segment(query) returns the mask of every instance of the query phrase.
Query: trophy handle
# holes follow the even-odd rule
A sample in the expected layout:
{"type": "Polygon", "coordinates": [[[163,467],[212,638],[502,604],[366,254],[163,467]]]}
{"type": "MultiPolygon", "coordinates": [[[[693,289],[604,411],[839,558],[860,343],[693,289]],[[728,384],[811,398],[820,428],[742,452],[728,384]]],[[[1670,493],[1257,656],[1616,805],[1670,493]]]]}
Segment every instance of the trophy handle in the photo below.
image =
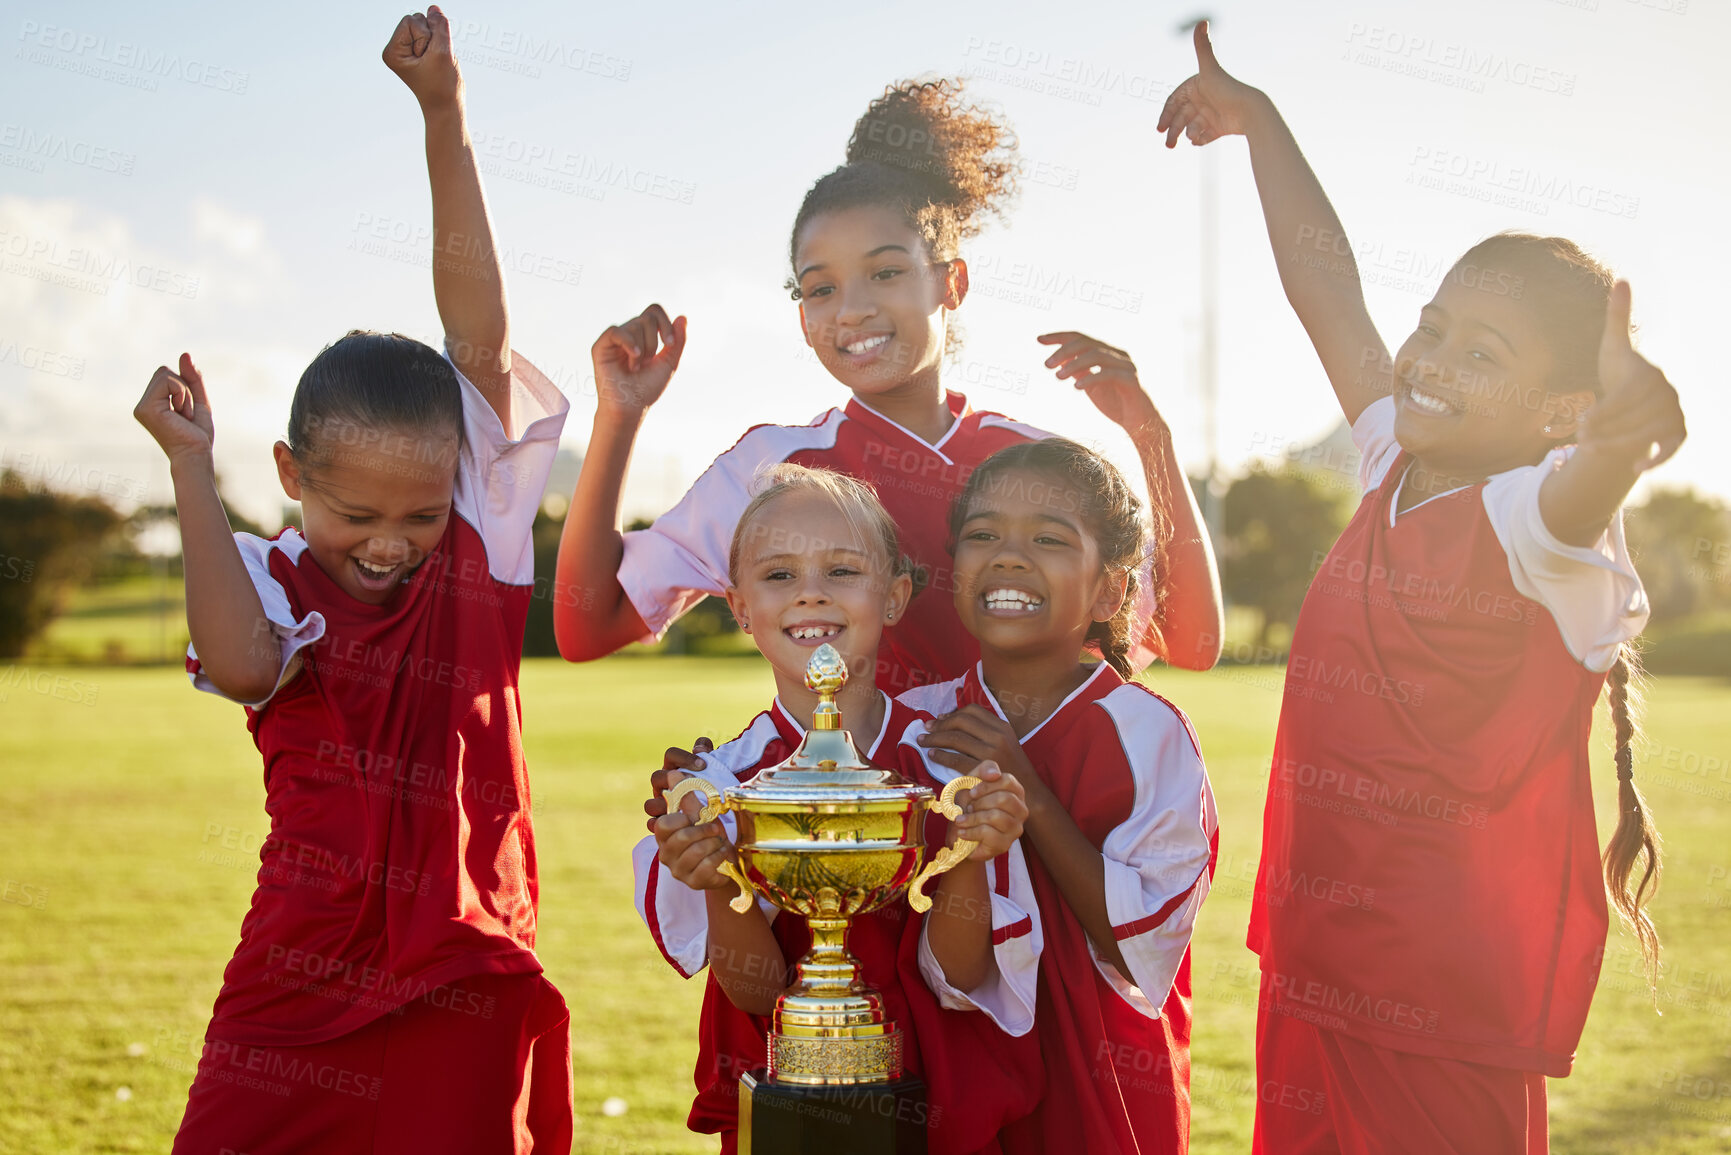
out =
{"type": "MultiPolygon", "coordinates": [[[[933,901],[924,893],[924,885],[930,879],[950,869],[966,859],[978,845],[977,841],[959,838],[953,845],[937,850],[909,887],[908,898],[909,904],[916,912],[924,913],[930,910],[933,901]]],[[[940,795],[928,801],[928,807],[938,811],[952,821],[962,815],[962,809],[953,799],[960,790],[977,787],[982,780],[966,774],[948,782],[940,795]]]]}
{"type": "MultiPolygon", "coordinates": [[[[728,802],[714,785],[703,778],[693,776],[683,780],[664,793],[669,815],[676,811],[685,797],[699,792],[704,798],[704,807],[698,819],[699,824],[712,821],[729,808],[728,802]]],[[[740,891],[730,902],[730,906],[736,913],[746,913],[754,904],[754,891],[746,876],[730,861],[723,861],[717,868],[721,874],[733,880],[740,891]]]]}

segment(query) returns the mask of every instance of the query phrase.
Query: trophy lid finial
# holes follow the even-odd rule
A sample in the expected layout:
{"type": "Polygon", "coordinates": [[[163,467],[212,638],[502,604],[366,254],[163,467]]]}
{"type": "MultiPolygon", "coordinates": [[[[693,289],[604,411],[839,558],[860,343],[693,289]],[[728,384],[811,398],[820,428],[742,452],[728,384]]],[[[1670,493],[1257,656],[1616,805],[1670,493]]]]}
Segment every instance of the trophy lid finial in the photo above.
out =
{"type": "Polygon", "coordinates": [[[835,702],[835,697],[846,683],[848,676],[846,662],[833,646],[826,642],[817,648],[808,662],[804,679],[807,688],[821,696],[819,703],[814,711],[812,729],[817,730],[842,730],[841,712],[835,702]]]}

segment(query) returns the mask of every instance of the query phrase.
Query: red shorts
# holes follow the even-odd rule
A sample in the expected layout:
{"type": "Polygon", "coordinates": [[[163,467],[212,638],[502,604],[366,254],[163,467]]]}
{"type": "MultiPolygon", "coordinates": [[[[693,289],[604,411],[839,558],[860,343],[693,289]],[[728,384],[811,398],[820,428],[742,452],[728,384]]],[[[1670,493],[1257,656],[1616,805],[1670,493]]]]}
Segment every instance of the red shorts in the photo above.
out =
{"type": "Polygon", "coordinates": [[[1257,1095],[1253,1153],[1272,1155],[1383,1155],[1544,1155],[1548,1150],[1545,1077],[1538,1073],[1430,1057],[1382,1048],[1265,1008],[1259,1008],[1256,1045],[1257,1095]]]}
{"type": "Polygon", "coordinates": [[[558,991],[539,974],[476,974],[443,986],[347,1035],[315,1045],[265,1047],[206,1040],[183,1120],[173,1146],[174,1155],[269,1155],[273,1153],[318,1152],[322,1155],[433,1155],[517,1155],[569,1151],[573,1136],[569,1013],[558,991]]]}

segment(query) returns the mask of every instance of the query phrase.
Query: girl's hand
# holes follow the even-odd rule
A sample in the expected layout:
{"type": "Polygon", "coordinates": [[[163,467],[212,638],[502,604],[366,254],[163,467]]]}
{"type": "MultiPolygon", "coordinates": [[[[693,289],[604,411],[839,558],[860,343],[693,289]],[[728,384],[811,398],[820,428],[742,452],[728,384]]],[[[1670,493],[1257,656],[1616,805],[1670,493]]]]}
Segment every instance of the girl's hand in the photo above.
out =
{"type": "MultiPolygon", "coordinates": [[[[725,835],[725,829],[719,820],[698,824],[694,821],[701,810],[701,801],[695,795],[687,797],[679,811],[654,819],[650,828],[658,844],[658,856],[678,881],[695,890],[721,889],[737,885],[719,872],[718,867],[724,861],[738,861],[735,849],[725,835]]],[[[669,777],[687,777],[674,771],[669,777]]]]}
{"type": "Polygon", "coordinates": [[[995,762],[985,761],[971,772],[983,780],[980,786],[958,792],[957,798],[963,807],[964,814],[950,825],[950,842],[959,837],[978,842],[968,860],[985,862],[1007,852],[1022,835],[1028,812],[1024,788],[1014,775],[1004,773],[995,762]]]}
{"type": "Polygon", "coordinates": [[[449,26],[446,17],[436,5],[430,5],[425,14],[411,14],[403,16],[381,55],[384,62],[408,86],[424,110],[455,106],[461,99],[462,81],[451,47],[449,26]]]}
{"type": "Polygon", "coordinates": [[[1581,451],[1602,459],[1628,464],[1636,473],[1653,468],[1673,456],[1687,435],[1677,392],[1658,368],[1635,351],[1630,340],[1631,288],[1625,280],[1615,283],[1607,303],[1606,321],[1597,363],[1603,398],[1584,415],[1578,436],[1581,451]]]}
{"type": "Polygon", "coordinates": [[[1180,84],[1166,100],[1156,130],[1167,134],[1167,148],[1173,148],[1180,133],[1186,135],[1193,145],[1204,145],[1222,136],[1244,134],[1249,111],[1262,93],[1225,73],[1214,55],[1205,19],[1195,25],[1193,37],[1199,68],[1198,73],[1180,84]]]}
{"type": "Polygon", "coordinates": [[[1135,365],[1126,352],[1080,332],[1064,331],[1041,335],[1037,339],[1041,344],[1060,346],[1045,362],[1046,367],[1055,369],[1058,379],[1071,378],[1076,389],[1082,390],[1102,413],[1129,433],[1133,440],[1150,431],[1165,431],[1165,424],[1145,389],[1141,386],[1135,365]]]}
{"type": "Polygon", "coordinates": [[[171,461],[192,458],[210,459],[214,441],[214,427],[203,381],[189,354],[183,353],[180,358],[178,375],[165,366],[158,366],[134,412],[134,416],[150,433],[171,461]]]}
{"type": "Polygon", "coordinates": [[[627,412],[642,412],[658,400],[679,363],[685,343],[687,322],[684,315],[673,321],[659,304],[653,304],[632,320],[605,330],[591,349],[600,407],[627,412]]]}
{"type": "Polygon", "coordinates": [[[1042,781],[1027,757],[1009,724],[992,712],[978,705],[969,705],[931,721],[926,732],[918,738],[919,745],[930,750],[932,759],[944,766],[970,774],[980,763],[992,762],[1024,782],[1042,781]]]}
{"type": "Polygon", "coordinates": [[[700,737],[695,742],[691,751],[670,747],[664,752],[664,766],[651,774],[650,782],[652,794],[643,804],[644,812],[650,817],[649,830],[654,833],[654,819],[668,813],[664,793],[680,781],[704,769],[706,764],[699,755],[713,751],[713,745],[708,737],[700,737]]]}

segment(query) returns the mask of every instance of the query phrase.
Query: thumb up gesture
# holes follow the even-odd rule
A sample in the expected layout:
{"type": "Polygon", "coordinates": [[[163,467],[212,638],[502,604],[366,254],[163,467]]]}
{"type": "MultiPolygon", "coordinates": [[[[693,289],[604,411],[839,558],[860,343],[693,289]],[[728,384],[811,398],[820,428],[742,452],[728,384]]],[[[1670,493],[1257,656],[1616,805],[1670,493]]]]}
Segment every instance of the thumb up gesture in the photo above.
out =
{"type": "Polygon", "coordinates": [[[1604,459],[1627,464],[1638,472],[1655,467],[1673,455],[1687,436],[1677,392],[1659,369],[1634,350],[1630,337],[1631,290],[1627,282],[1618,280],[1610,293],[1598,362],[1601,398],[1584,417],[1578,439],[1581,447],[1604,459]]]}
{"type": "Polygon", "coordinates": [[[456,104],[460,100],[462,84],[456,61],[452,54],[449,23],[444,13],[435,5],[430,5],[425,14],[413,13],[402,17],[382,55],[383,62],[408,86],[424,110],[456,104]]]}

